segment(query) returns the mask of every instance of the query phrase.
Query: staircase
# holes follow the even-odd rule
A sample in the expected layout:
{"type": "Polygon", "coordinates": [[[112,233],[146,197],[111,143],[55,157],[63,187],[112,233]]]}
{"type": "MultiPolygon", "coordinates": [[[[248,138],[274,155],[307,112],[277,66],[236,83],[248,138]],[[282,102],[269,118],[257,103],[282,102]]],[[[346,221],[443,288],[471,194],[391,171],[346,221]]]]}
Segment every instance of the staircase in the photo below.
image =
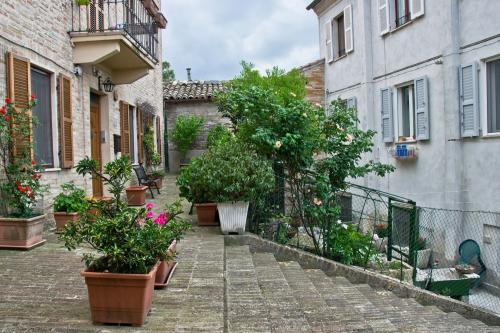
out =
{"type": "Polygon", "coordinates": [[[500,328],[488,326],[480,321],[467,319],[456,313],[446,313],[434,306],[424,306],[410,298],[400,298],[391,292],[384,290],[377,290],[367,285],[356,285],[351,283],[344,277],[329,277],[323,271],[314,269],[304,269],[296,262],[278,262],[272,253],[251,253],[248,246],[225,246],[225,331],[229,333],[258,332],[294,333],[299,332],[500,332],[500,328]]]}

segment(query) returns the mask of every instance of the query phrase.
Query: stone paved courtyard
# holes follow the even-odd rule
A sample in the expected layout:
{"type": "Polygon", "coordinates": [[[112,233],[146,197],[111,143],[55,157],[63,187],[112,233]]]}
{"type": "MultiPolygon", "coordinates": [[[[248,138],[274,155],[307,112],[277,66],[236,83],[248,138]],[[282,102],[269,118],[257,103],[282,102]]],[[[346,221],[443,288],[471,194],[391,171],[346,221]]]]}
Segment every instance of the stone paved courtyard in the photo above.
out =
{"type": "MultiPolygon", "coordinates": [[[[412,299],[404,299],[384,290],[376,290],[367,285],[354,285],[343,277],[329,277],[322,271],[314,269],[302,269],[297,262],[278,262],[272,253],[251,253],[248,246],[224,246],[224,238],[216,228],[195,228],[179,245],[178,266],[167,289],[155,291],[152,311],[143,327],[139,328],[111,326],[95,326],[91,324],[85,284],[79,273],[83,268],[79,255],[67,252],[53,234],[47,232],[47,245],[28,252],[0,251],[0,332],[101,332],[283,332],[500,332],[499,328],[489,327],[477,320],[469,320],[455,313],[446,313],[433,306],[423,306],[412,299]]],[[[173,176],[168,176],[163,194],[154,200],[159,206],[177,197],[173,176]]],[[[186,212],[190,208],[186,202],[186,212]]]]}

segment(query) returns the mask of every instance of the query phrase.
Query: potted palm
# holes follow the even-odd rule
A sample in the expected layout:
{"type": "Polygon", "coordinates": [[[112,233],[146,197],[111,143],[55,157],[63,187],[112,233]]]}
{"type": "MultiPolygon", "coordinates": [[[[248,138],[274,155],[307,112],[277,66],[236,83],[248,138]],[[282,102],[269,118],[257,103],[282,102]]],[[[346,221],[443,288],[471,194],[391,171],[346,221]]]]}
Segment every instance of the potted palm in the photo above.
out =
{"type": "Polygon", "coordinates": [[[194,116],[178,116],[176,120],[175,126],[172,132],[171,138],[172,142],[176,145],[179,152],[181,156],[180,161],[180,166],[182,167],[186,166],[188,162],[186,158],[187,153],[201,130],[204,124],[204,119],[200,117],[194,116]]]}
{"type": "Polygon", "coordinates": [[[68,222],[77,220],[82,212],[87,210],[88,206],[88,202],[85,197],[85,192],[83,189],[79,188],[72,183],[66,183],[61,186],[63,191],[56,196],[54,200],[54,217],[56,224],[56,232],[60,232],[68,222]]]}
{"type": "Polygon", "coordinates": [[[219,144],[213,147],[207,152],[197,158],[199,164],[203,166],[203,170],[205,174],[205,183],[217,205],[219,213],[221,229],[224,234],[235,232],[241,233],[245,231],[249,202],[260,196],[269,194],[274,187],[275,180],[271,163],[252,151],[251,147],[237,140],[233,139],[219,144]]]}
{"type": "Polygon", "coordinates": [[[42,237],[43,229],[46,219],[46,215],[35,212],[35,206],[46,188],[40,184],[41,175],[39,172],[40,168],[32,157],[32,147],[31,133],[35,123],[31,114],[31,110],[36,104],[35,96],[32,96],[26,108],[20,108],[15,106],[9,98],[5,100],[6,105],[0,108],[0,165],[4,175],[0,184],[2,203],[7,205],[2,208],[4,213],[0,220],[0,248],[7,248],[28,250],[45,242],[42,237]]]}

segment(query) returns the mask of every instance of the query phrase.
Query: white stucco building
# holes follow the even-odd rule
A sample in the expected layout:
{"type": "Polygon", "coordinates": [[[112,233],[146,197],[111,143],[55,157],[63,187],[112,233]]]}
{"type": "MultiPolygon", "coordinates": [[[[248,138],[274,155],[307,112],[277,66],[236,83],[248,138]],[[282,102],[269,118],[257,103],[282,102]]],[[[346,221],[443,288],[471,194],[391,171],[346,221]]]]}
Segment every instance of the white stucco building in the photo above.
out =
{"type": "Polygon", "coordinates": [[[376,129],[375,148],[371,159],[396,165],[397,171],[384,178],[370,177],[364,180],[365,185],[414,199],[421,206],[458,209],[500,211],[500,182],[496,168],[500,161],[496,153],[500,151],[500,21],[494,13],[500,13],[500,1],[468,0],[316,0],[308,6],[318,14],[321,56],[325,58],[325,83],[327,103],[340,97],[356,105],[362,129],[376,129]],[[401,158],[407,151],[416,153],[416,158],[401,158]]]}

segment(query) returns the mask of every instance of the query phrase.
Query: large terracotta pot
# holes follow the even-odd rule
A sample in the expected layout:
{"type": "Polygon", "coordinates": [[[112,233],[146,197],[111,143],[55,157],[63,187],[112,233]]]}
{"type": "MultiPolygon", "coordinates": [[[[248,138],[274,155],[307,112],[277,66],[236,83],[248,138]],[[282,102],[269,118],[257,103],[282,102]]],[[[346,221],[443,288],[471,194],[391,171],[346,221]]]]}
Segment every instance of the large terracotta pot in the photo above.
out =
{"type": "Polygon", "coordinates": [[[149,188],[146,186],[131,186],[126,189],[127,197],[129,206],[142,206],[145,204],[146,198],[146,190],[149,188]]]}
{"type": "Polygon", "coordinates": [[[197,213],[198,225],[201,226],[218,226],[216,219],[217,208],[217,204],[215,203],[204,203],[202,204],[195,204],[196,209],[197,213]]]}
{"type": "Polygon", "coordinates": [[[56,232],[61,232],[64,228],[67,223],[71,221],[76,221],[79,219],[80,215],[77,213],[56,212],[55,212],[54,213],[54,217],[56,224],[56,232]]]}
{"type": "Polygon", "coordinates": [[[106,323],[115,324],[130,324],[133,326],[140,326],[144,323],[145,319],[151,308],[155,277],[158,266],[156,264],[148,274],[125,274],[103,273],[83,271],[81,274],[85,279],[87,286],[92,319],[94,324],[102,324],[106,323]]]}
{"type": "Polygon", "coordinates": [[[46,215],[41,215],[29,219],[0,217],[0,248],[27,250],[43,244],[45,241],[42,237],[44,225],[46,221],[46,215]]]}
{"type": "Polygon", "coordinates": [[[217,205],[219,213],[221,227],[221,231],[226,235],[230,233],[235,233],[242,234],[245,232],[247,216],[248,214],[249,202],[228,202],[224,203],[218,203],[217,205]]]}
{"type": "Polygon", "coordinates": [[[155,178],[154,180],[155,182],[159,189],[160,188],[161,190],[163,183],[163,178],[159,177],[161,178],[155,178]]]}
{"type": "MultiPolygon", "coordinates": [[[[155,285],[164,285],[166,282],[169,276],[171,271],[175,265],[176,264],[175,260],[169,260],[167,261],[161,261],[159,264],[156,274],[155,281],[155,285]]],[[[169,247],[167,253],[169,256],[173,256],[175,254],[176,250],[176,244],[177,244],[176,240],[174,240],[169,247]]]]}

